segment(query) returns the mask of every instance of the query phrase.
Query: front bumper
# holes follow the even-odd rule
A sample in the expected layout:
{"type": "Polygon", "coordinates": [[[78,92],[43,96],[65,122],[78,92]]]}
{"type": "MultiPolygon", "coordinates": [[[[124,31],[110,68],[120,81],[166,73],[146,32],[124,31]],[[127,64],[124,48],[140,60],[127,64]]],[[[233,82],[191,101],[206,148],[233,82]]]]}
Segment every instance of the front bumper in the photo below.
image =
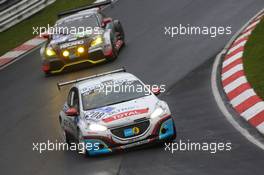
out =
{"type": "Polygon", "coordinates": [[[161,119],[157,122],[150,129],[149,127],[149,132],[148,132],[134,141],[127,143],[120,143],[116,142],[114,138],[112,136],[110,137],[86,136],[84,139],[85,143],[91,145],[96,145],[97,143],[97,146],[91,147],[88,149],[86,149],[86,154],[90,156],[92,156],[111,153],[117,151],[121,151],[130,148],[138,146],[156,142],[162,142],[170,140],[172,140],[177,137],[176,136],[176,131],[175,127],[174,122],[171,116],[168,116],[161,119]]]}
{"type": "Polygon", "coordinates": [[[99,47],[88,51],[89,52],[81,56],[72,58],[66,58],[62,56],[58,57],[50,58],[45,58],[42,62],[42,68],[43,72],[48,73],[53,73],[53,74],[62,72],[68,68],[72,68],[78,66],[79,68],[82,64],[82,66],[87,66],[91,65],[98,64],[107,60],[107,54],[104,50],[103,47],[99,47]]]}

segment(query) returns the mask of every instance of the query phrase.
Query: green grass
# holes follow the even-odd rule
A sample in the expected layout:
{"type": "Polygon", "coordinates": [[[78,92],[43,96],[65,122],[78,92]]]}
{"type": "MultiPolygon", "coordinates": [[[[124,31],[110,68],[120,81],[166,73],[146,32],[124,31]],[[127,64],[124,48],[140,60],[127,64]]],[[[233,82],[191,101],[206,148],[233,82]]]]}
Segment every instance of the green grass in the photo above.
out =
{"type": "Polygon", "coordinates": [[[255,90],[258,95],[263,99],[264,99],[264,20],[262,20],[254,31],[246,45],[246,49],[244,55],[244,62],[245,72],[247,76],[248,80],[255,90]]]}
{"type": "Polygon", "coordinates": [[[57,18],[57,14],[62,11],[90,4],[91,3],[95,1],[93,0],[57,0],[56,2],[41,11],[20,23],[14,26],[6,31],[0,33],[0,44],[1,42],[0,51],[0,56],[7,52],[8,51],[18,46],[33,37],[33,27],[47,26],[47,24],[53,25],[57,18]]]}

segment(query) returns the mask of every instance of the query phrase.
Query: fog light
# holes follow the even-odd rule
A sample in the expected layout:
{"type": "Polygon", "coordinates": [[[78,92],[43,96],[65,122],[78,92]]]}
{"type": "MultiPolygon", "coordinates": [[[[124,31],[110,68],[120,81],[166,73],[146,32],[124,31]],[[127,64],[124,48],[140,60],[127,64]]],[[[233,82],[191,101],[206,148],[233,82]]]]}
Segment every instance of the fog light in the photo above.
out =
{"type": "Polygon", "coordinates": [[[46,55],[48,56],[52,56],[56,55],[55,51],[51,48],[47,48],[46,51],[46,55]]]}
{"type": "Polygon", "coordinates": [[[161,133],[164,134],[168,131],[167,130],[166,128],[162,128],[161,133]]]}
{"type": "Polygon", "coordinates": [[[77,52],[81,54],[84,53],[85,50],[84,47],[79,47],[77,50],[77,52]]]}
{"type": "Polygon", "coordinates": [[[64,57],[68,57],[70,55],[69,51],[65,50],[64,52],[63,50],[63,55],[64,57]]]}

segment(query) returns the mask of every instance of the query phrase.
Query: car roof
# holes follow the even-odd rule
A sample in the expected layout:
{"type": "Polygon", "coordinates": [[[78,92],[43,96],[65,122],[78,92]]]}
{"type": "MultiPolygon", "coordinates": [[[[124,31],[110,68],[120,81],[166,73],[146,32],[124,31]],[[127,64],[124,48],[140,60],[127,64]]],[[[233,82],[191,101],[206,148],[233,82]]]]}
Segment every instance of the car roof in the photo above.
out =
{"type": "Polygon", "coordinates": [[[94,14],[97,14],[99,10],[98,8],[94,8],[92,9],[84,10],[68,16],[62,18],[56,21],[56,25],[57,23],[61,23],[68,20],[84,16],[90,16],[94,14]]]}
{"type": "Polygon", "coordinates": [[[123,72],[121,73],[115,73],[103,76],[97,77],[83,81],[79,82],[74,85],[74,87],[76,87],[80,90],[81,90],[88,87],[94,87],[101,84],[106,81],[109,81],[114,80],[112,81],[119,80],[125,80],[129,81],[140,80],[137,77],[129,73],[123,72]]]}

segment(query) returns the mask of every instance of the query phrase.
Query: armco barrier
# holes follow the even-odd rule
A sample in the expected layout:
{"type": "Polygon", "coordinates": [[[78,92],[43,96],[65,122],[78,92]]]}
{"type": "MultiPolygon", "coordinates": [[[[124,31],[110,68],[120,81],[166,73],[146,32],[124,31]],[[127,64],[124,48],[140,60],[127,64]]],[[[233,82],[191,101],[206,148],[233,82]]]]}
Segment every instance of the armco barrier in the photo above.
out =
{"type": "Polygon", "coordinates": [[[4,31],[18,23],[29,17],[38,12],[47,6],[51,4],[57,0],[23,0],[18,3],[1,12],[0,13],[0,32],[4,31]]]}

